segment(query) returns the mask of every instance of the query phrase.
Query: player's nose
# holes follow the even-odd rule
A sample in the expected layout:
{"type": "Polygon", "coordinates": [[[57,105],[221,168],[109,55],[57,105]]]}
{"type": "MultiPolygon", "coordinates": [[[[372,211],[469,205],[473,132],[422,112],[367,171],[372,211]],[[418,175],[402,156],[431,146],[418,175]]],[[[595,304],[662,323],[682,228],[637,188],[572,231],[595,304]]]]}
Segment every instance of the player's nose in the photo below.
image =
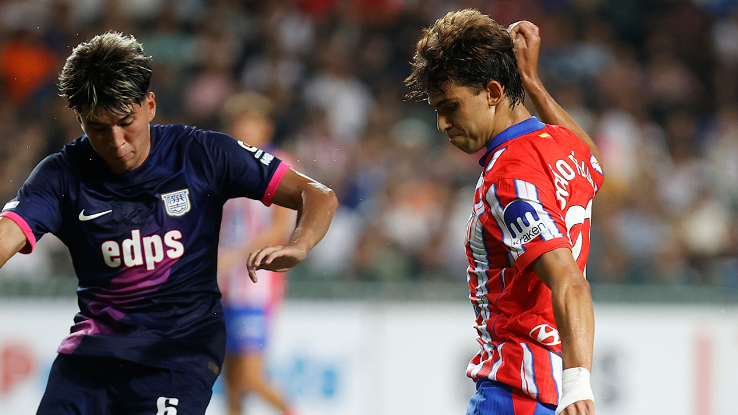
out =
{"type": "Polygon", "coordinates": [[[449,122],[447,117],[439,114],[437,117],[437,127],[439,131],[444,132],[451,128],[451,123],[449,122]]]}
{"type": "Polygon", "coordinates": [[[111,146],[117,149],[121,147],[125,144],[125,135],[122,127],[118,126],[113,126],[111,129],[111,133],[110,142],[111,146]]]}

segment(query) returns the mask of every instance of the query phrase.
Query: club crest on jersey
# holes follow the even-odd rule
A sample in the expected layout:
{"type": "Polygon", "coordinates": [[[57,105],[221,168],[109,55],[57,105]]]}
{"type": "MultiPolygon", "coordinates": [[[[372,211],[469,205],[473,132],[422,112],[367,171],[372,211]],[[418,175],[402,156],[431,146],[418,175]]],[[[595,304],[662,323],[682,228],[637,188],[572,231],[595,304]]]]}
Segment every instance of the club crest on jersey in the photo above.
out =
{"type": "Polygon", "coordinates": [[[518,247],[529,242],[541,234],[547,227],[532,204],[526,201],[518,199],[507,205],[503,212],[503,217],[505,224],[513,239],[512,246],[518,247]]]}
{"type": "Polygon", "coordinates": [[[184,189],[160,195],[165,205],[166,213],[170,216],[181,216],[190,211],[191,207],[189,196],[189,189],[184,189]]]}

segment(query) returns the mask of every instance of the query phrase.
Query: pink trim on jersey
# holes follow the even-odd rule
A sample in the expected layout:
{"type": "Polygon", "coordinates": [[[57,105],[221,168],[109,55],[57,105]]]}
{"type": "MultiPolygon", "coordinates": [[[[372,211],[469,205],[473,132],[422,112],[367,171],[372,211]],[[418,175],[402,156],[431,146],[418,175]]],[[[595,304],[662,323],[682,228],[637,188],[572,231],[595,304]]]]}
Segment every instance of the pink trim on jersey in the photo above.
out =
{"type": "Polygon", "coordinates": [[[282,162],[278,167],[273,176],[265,192],[262,202],[264,205],[269,206],[271,205],[273,197],[280,182],[289,167],[286,163],[282,162]]]}
{"type": "Polygon", "coordinates": [[[20,216],[14,212],[10,211],[6,211],[1,213],[0,212],[0,217],[6,217],[13,221],[20,227],[27,239],[27,243],[19,252],[23,254],[28,254],[32,252],[35,247],[37,241],[30,227],[24,219],[20,216]]]}
{"type": "Polygon", "coordinates": [[[87,319],[75,324],[71,328],[71,334],[64,339],[57,350],[58,353],[67,354],[72,354],[82,341],[83,336],[95,334],[100,332],[95,322],[91,319],[87,319]]]}

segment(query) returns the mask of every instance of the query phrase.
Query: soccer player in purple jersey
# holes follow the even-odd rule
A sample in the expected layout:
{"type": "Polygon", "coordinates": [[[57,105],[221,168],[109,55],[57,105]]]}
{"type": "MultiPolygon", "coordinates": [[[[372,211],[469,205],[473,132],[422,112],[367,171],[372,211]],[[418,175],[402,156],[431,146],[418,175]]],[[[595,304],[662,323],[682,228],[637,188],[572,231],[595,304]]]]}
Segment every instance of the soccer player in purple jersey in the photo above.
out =
{"type": "Polygon", "coordinates": [[[591,295],[584,274],[588,250],[591,202],[604,180],[593,141],[548,94],[537,75],[537,62],[540,39],[537,27],[529,22],[519,22],[506,29],[478,11],[469,9],[450,13],[425,30],[417,44],[412,73],[405,82],[413,89],[411,96],[426,97],[437,113],[438,129],[448,135],[450,143],[470,155],[486,149],[480,163],[483,169],[475,191],[474,208],[467,227],[468,285],[476,316],[477,340],[481,348],[466,370],[478,386],[467,408],[467,415],[559,415],[594,414],[594,400],[589,380],[591,370],[594,323],[591,295]],[[542,122],[532,116],[522,104],[526,90],[529,95],[542,122]]]}
{"type": "Polygon", "coordinates": [[[225,345],[225,325],[216,278],[218,241],[223,205],[230,198],[245,197],[297,210],[297,223],[287,243],[256,248],[245,260],[250,278],[256,282],[256,269],[284,272],[299,263],[326,233],[338,203],[334,193],[325,186],[295,171],[271,154],[222,133],[180,125],[151,125],[156,112],[155,94],[148,90],[152,73],[149,58],[136,38],[109,31],[77,46],[67,60],[59,77],[59,88],[85,133],[39,164],[0,215],[0,267],[17,252],[30,253],[41,235],[51,232],[68,246],[79,282],[77,290],[79,309],[69,334],[60,344],[38,412],[44,415],[97,415],[112,414],[203,415],[209,402],[214,383],[222,368],[225,345]]]}

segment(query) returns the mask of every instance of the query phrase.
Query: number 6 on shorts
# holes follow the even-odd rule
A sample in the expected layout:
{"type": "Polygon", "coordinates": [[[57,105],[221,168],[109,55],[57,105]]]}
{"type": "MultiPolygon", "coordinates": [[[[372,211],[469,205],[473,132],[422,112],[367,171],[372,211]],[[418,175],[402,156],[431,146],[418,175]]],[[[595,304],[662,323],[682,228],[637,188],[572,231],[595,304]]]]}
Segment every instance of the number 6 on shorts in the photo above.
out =
{"type": "Polygon", "coordinates": [[[173,398],[159,397],[157,400],[157,411],[156,415],[177,415],[177,409],[175,408],[179,402],[179,398],[173,398]],[[170,404],[172,406],[166,406],[170,404]]]}

